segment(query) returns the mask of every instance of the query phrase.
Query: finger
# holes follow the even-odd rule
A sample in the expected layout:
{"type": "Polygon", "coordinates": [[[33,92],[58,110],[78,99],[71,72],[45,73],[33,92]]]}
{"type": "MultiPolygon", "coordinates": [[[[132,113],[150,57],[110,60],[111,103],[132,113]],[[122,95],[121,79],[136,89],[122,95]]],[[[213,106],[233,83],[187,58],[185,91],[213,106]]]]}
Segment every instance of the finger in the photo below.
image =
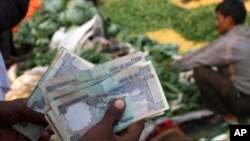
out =
{"type": "Polygon", "coordinates": [[[39,140],[44,141],[49,141],[51,136],[49,132],[45,131],[43,131],[41,136],[39,140]]]}
{"type": "Polygon", "coordinates": [[[16,131],[10,127],[8,128],[0,128],[0,140],[3,141],[1,140],[6,141],[15,141],[13,140],[18,141],[29,141],[29,139],[23,135],[16,131]]]}
{"type": "Polygon", "coordinates": [[[44,116],[44,114],[34,111],[31,109],[27,107],[25,108],[24,109],[22,113],[23,119],[25,121],[26,121],[30,122],[34,124],[43,125],[48,125],[48,124],[44,116]]]}
{"type": "Polygon", "coordinates": [[[21,119],[19,120],[21,120],[33,123],[34,124],[44,125],[48,125],[48,124],[44,116],[44,114],[37,112],[27,107],[27,105],[28,99],[24,98],[21,98],[16,100],[21,103],[21,105],[18,111],[19,111],[20,116],[21,114],[21,119]]]}
{"type": "Polygon", "coordinates": [[[140,121],[127,128],[125,133],[122,135],[121,136],[127,140],[139,140],[141,134],[143,130],[145,125],[144,126],[144,121],[140,121]]]}
{"type": "Polygon", "coordinates": [[[112,129],[115,125],[120,119],[124,111],[125,107],[125,102],[121,99],[117,99],[119,100],[114,100],[116,101],[112,103],[112,104],[108,109],[105,114],[103,118],[100,122],[101,123],[107,126],[108,127],[112,127],[112,129]]]}
{"type": "Polygon", "coordinates": [[[29,141],[31,139],[29,139],[23,135],[19,133],[18,133],[15,140],[20,141],[29,141]]]}
{"type": "Polygon", "coordinates": [[[48,127],[47,130],[50,135],[53,135],[54,133],[54,132],[51,127],[48,127]]]}

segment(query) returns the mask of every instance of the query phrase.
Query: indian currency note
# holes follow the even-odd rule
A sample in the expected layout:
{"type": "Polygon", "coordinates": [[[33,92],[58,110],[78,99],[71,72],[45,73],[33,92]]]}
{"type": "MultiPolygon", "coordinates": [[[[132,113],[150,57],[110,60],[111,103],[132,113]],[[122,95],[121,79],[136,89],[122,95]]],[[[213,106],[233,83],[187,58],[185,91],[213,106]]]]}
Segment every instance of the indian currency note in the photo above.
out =
{"type": "MultiPolygon", "coordinates": [[[[104,78],[96,79],[91,81],[85,82],[80,82],[76,84],[74,82],[73,84],[69,86],[69,85],[58,89],[54,91],[50,92],[50,94],[47,94],[47,96],[49,100],[49,104],[48,104],[46,109],[48,110],[46,111],[51,110],[51,107],[50,102],[51,102],[64,96],[72,94],[72,93],[86,88],[90,86],[92,86],[106,79],[106,77],[102,77],[104,78]]],[[[162,113],[157,113],[157,114],[152,116],[151,118],[159,116],[164,114],[164,112],[160,112],[162,113]]],[[[50,86],[54,85],[53,84],[47,83],[42,87],[46,87],[45,85],[50,86]]]]}
{"type": "MultiPolygon", "coordinates": [[[[100,65],[96,65],[94,68],[76,73],[72,73],[61,77],[50,79],[52,80],[45,81],[42,83],[40,83],[40,87],[42,91],[46,103],[50,103],[48,98],[51,92],[53,92],[61,88],[74,85],[75,84],[81,82],[85,82],[98,79],[105,77],[108,77],[124,69],[125,69],[134,64],[141,61],[145,61],[145,58],[142,52],[138,52],[138,53],[131,54],[123,57],[118,58],[100,65]]],[[[98,80],[97,81],[93,81],[93,82],[97,82],[98,80]]],[[[92,84],[94,83],[89,82],[92,84]]]]}
{"type": "MultiPolygon", "coordinates": [[[[85,82],[79,82],[78,84],[70,86],[71,87],[68,87],[61,89],[58,90],[49,94],[48,93],[48,98],[50,102],[48,103],[52,103],[51,102],[66,95],[69,95],[75,92],[86,88],[90,86],[94,86],[91,84],[95,84],[99,83],[104,80],[110,77],[106,76],[98,79],[97,79],[85,82]]],[[[139,61],[134,64],[139,64],[144,62],[144,60],[139,61]]]]}
{"type": "MultiPolygon", "coordinates": [[[[64,75],[68,73],[78,72],[92,68],[94,65],[91,63],[66,50],[66,49],[61,48],[63,49],[60,49],[57,55],[48,69],[44,75],[40,80],[39,83],[43,82],[44,81],[55,77],[59,77],[64,75]]],[[[18,131],[26,136],[30,139],[33,140],[37,140],[40,136],[42,132],[45,128],[44,126],[37,125],[26,122],[20,122],[22,123],[15,124],[12,128],[18,131]]],[[[28,107],[38,112],[44,113],[45,111],[45,106],[44,99],[42,95],[41,91],[38,86],[33,90],[33,91],[31,96],[28,101],[28,107]]]]}
{"type": "Polygon", "coordinates": [[[49,114],[45,114],[45,118],[49,125],[51,129],[52,129],[54,133],[57,138],[57,139],[62,140],[63,140],[63,139],[55,126],[53,122],[48,115],[49,114]]]}
{"type": "Polygon", "coordinates": [[[99,84],[77,92],[73,94],[58,99],[51,103],[53,111],[62,128],[61,129],[65,136],[64,140],[71,141],[79,140],[79,139],[87,130],[100,121],[104,114],[107,108],[109,103],[115,98],[123,98],[126,102],[126,108],[123,116],[115,128],[115,132],[119,131],[127,127],[133,123],[142,119],[162,112],[168,109],[168,104],[160,83],[156,73],[151,62],[145,62],[147,63],[133,65],[133,66],[118,73],[105,80],[99,84]]]}
{"type": "Polygon", "coordinates": [[[57,89],[56,91],[49,93],[48,98],[49,99],[49,103],[62,97],[70,94],[74,92],[78,91],[82,89],[84,89],[97,84],[101,82],[106,79],[108,78],[106,77],[102,77],[104,78],[101,78],[85,82],[80,82],[76,84],[69,87],[65,87],[60,89],[57,89]]]}
{"type": "Polygon", "coordinates": [[[63,140],[65,137],[65,136],[62,131],[61,133],[62,130],[60,129],[62,128],[58,122],[59,122],[56,118],[52,110],[51,110],[47,112],[47,114],[54,127],[60,136],[61,139],[59,140],[63,140]]]}
{"type": "MultiPolygon", "coordinates": [[[[75,84],[69,85],[66,86],[51,92],[47,94],[47,97],[49,101],[45,106],[46,106],[46,111],[52,110],[51,109],[50,102],[62,97],[66,95],[70,94],[76,91],[78,91],[85,88],[95,85],[106,79],[106,77],[104,77],[102,78],[93,80],[85,82],[80,82],[75,84]]],[[[48,84],[47,82],[46,85],[48,84]]]]}
{"type": "MultiPolygon", "coordinates": [[[[101,82],[102,81],[108,78],[106,77],[102,77],[102,78],[89,81],[85,82],[80,82],[76,84],[70,85],[69,87],[69,85],[56,90],[57,91],[53,91],[48,94],[47,95],[47,96],[49,100],[49,104],[47,106],[47,110],[51,110],[51,107],[50,102],[51,102],[64,96],[72,94],[74,92],[79,91],[83,89],[87,88],[101,82]]],[[[164,112],[160,112],[162,113],[157,113],[157,114],[152,116],[152,118],[155,117],[159,116],[164,114],[164,112]]],[[[54,85],[50,83],[47,83],[42,87],[46,88],[48,85],[48,87],[54,85]]],[[[141,62],[136,62],[139,63],[143,63],[141,62]]]]}

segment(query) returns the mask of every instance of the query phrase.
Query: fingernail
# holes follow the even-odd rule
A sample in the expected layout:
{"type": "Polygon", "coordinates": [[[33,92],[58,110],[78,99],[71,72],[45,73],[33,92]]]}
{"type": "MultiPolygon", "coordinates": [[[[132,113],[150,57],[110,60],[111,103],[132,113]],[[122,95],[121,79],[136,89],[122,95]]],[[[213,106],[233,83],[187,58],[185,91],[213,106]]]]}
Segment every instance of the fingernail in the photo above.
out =
{"type": "Polygon", "coordinates": [[[114,106],[118,109],[122,110],[124,108],[125,104],[125,102],[123,100],[119,99],[115,101],[114,106]]]}

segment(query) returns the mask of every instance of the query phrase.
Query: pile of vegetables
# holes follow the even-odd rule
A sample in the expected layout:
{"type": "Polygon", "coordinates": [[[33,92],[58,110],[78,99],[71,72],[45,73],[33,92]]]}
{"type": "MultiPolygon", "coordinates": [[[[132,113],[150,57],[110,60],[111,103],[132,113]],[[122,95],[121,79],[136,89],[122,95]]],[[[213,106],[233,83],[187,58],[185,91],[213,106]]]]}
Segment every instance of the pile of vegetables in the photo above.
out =
{"type": "MultiPolygon", "coordinates": [[[[102,8],[106,16],[110,17],[113,22],[120,25],[124,26],[129,34],[139,34],[160,29],[165,28],[171,28],[177,31],[183,35],[187,39],[195,41],[203,42],[207,42],[212,40],[217,37],[217,33],[214,26],[215,14],[214,10],[216,5],[210,5],[198,8],[190,9],[184,9],[178,6],[173,4],[167,0],[132,0],[126,1],[110,0],[106,0],[102,8]]],[[[250,15],[249,13],[246,21],[247,25],[250,25],[250,15]]]]}
{"type": "Polygon", "coordinates": [[[91,2],[82,0],[43,0],[43,6],[33,17],[22,24],[18,33],[16,33],[14,40],[15,45],[19,52],[27,52],[29,53],[21,56],[20,61],[27,61],[22,57],[24,56],[27,58],[33,58],[32,60],[28,60],[27,64],[27,68],[31,68],[37,66],[50,64],[50,63],[53,58],[55,53],[48,53],[49,45],[52,36],[60,27],[64,27],[69,30],[84,23],[90,19],[96,14],[99,13],[97,9],[91,2]]]}
{"type": "Polygon", "coordinates": [[[106,53],[102,53],[98,51],[97,50],[97,46],[94,47],[90,49],[81,48],[79,52],[78,51],[79,56],[89,61],[94,64],[99,64],[107,62],[112,60],[113,59],[112,56],[106,53]]]}

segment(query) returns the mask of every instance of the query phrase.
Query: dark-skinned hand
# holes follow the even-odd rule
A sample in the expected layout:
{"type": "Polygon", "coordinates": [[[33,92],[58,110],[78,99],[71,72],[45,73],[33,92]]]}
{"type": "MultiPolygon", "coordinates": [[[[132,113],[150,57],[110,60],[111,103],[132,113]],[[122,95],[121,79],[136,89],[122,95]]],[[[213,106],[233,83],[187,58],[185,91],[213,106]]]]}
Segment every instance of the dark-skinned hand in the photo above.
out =
{"type": "MultiPolygon", "coordinates": [[[[48,125],[48,124],[45,119],[43,114],[34,111],[27,107],[27,99],[16,99],[18,100],[6,101],[0,101],[0,140],[10,140],[14,141],[21,140],[28,140],[28,138],[11,128],[14,124],[19,123],[17,122],[25,121],[40,125],[44,125],[44,126],[48,125]]],[[[50,137],[53,132],[50,128],[49,129],[43,132],[41,136],[41,140],[49,140],[50,137]]]]}
{"type": "Polygon", "coordinates": [[[118,99],[109,107],[104,116],[103,119],[89,130],[82,136],[81,141],[135,141],[139,140],[141,134],[143,129],[144,129],[144,121],[137,122],[126,129],[116,134],[113,131],[115,126],[119,121],[124,111],[125,107],[125,103],[123,100],[119,99],[118,99]]]}

